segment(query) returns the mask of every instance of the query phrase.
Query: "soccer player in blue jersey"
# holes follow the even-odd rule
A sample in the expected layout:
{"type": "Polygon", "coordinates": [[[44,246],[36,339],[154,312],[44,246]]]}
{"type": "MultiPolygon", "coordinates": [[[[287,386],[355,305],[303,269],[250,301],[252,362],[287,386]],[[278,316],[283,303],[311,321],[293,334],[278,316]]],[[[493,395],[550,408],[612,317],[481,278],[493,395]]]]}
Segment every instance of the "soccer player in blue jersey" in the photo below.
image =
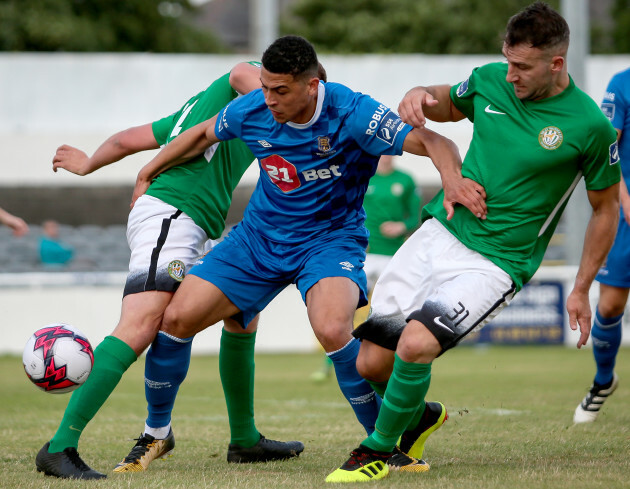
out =
{"type": "MultiPolygon", "coordinates": [[[[223,231],[234,188],[255,158],[241,140],[234,140],[219,144],[180,167],[161,174],[137,203],[130,214],[127,231],[131,253],[129,273],[123,294],[120,320],[114,330],[95,348],[93,369],[87,381],[72,395],[54,437],[43,446],[36,458],[37,469],[48,475],[62,478],[103,479],[106,475],[90,468],[81,458],[77,450],[82,432],[107,400],[126,371],[143,351],[151,345],[161,325],[161,316],[186,272],[203,252],[214,244],[223,231]]],[[[131,154],[158,148],[176,138],[181,131],[211,117],[237,96],[260,86],[260,69],[257,63],[241,63],[186,102],[179,110],[151,123],[129,128],[112,135],[90,156],[77,148],[66,145],[59,147],[53,160],[53,171],[60,169],[79,175],[88,175],[131,154]]],[[[304,445],[298,441],[282,442],[266,438],[258,431],[254,419],[254,358],[257,318],[244,330],[236,321],[226,320],[220,342],[219,373],[224,387],[231,438],[227,453],[227,462],[244,463],[286,459],[299,455],[304,445]]],[[[145,390],[148,414],[144,429],[130,453],[115,466],[114,473],[146,471],[152,461],[169,455],[176,445],[170,417],[178,390],[170,389],[166,394],[162,387],[172,382],[171,371],[161,367],[169,351],[152,346],[147,352],[145,366],[145,390]]],[[[179,360],[188,365],[188,356],[179,360]]]]}
{"type": "Polygon", "coordinates": [[[630,196],[628,192],[630,181],[630,68],[611,77],[601,107],[604,113],[610,120],[617,133],[619,153],[623,178],[620,183],[620,203],[621,210],[616,237],[605,264],[599,271],[596,280],[600,283],[598,303],[591,333],[596,372],[591,388],[574,412],[574,423],[586,423],[595,421],[604,402],[618,387],[618,378],[614,371],[615,362],[622,338],[622,320],[630,288],[630,196]]]}
{"type": "Polygon", "coordinates": [[[186,276],[165,312],[161,330],[154,344],[169,349],[171,355],[165,368],[178,370],[193,335],[227,317],[234,317],[244,326],[290,283],[296,284],[306,305],[310,322],[316,336],[333,362],[340,387],[367,433],[373,432],[380,401],[368,383],[358,375],[355,362],[360,343],[351,336],[353,315],[357,307],[366,304],[366,279],[363,269],[367,240],[362,203],[369,179],[374,174],[380,154],[400,154],[403,150],[431,157],[441,174],[446,193],[444,204],[451,216],[456,203],[463,204],[478,216],[485,216],[484,189],[475,182],[461,177],[459,153],[453,142],[427,129],[412,129],[387,107],[369,97],[335,83],[321,83],[317,76],[318,61],[313,47],[303,37],[287,36],[275,41],[263,54],[261,76],[262,88],[233,101],[215,117],[186,131],[167,146],[139,172],[134,197],[141,195],[155,176],[199,153],[218,141],[241,138],[259,160],[261,175],[241,223],[186,276]]]}

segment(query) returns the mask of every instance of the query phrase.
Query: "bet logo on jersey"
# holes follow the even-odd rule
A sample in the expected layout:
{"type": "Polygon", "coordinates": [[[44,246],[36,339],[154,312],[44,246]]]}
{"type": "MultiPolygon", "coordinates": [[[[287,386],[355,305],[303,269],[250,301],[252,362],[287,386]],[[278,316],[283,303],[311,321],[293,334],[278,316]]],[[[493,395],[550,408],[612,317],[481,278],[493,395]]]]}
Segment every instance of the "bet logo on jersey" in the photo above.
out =
{"type": "MultiPolygon", "coordinates": [[[[299,188],[302,184],[299,173],[294,165],[281,156],[275,154],[260,160],[261,166],[266,172],[270,179],[282,192],[287,193],[299,188]]],[[[342,176],[342,174],[339,170],[339,165],[332,164],[328,168],[308,169],[301,172],[303,181],[307,182],[315,180],[325,180],[342,176]]]]}

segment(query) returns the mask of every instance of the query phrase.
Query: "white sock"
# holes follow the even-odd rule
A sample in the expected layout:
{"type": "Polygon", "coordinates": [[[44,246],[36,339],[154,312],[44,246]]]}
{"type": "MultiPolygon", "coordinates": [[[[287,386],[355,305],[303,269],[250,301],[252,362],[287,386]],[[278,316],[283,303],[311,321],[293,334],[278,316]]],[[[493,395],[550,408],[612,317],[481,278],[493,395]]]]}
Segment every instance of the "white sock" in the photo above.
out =
{"type": "Polygon", "coordinates": [[[157,439],[165,439],[168,435],[170,431],[171,427],[170,423],[164,427],[160,427],[156,428],[150,427],[145,423],[144,434],[150,435],[157,439]]]}

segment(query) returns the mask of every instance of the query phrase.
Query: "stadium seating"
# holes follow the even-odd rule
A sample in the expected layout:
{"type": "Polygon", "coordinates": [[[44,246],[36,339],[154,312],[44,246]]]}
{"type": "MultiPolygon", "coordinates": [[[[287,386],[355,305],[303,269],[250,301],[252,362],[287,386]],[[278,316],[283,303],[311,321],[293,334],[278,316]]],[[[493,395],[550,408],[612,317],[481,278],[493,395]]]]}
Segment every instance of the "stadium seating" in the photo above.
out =
{"type": "Polygon", "coordinates": [[[59,232],[60,240],[74,248],[74,258],[65,266],[48,266],[40,264],[39,255],[39,240],[42,235],[41,225],[30,225],[30,233],[23,237],[14,237],[8,227],[0,227],[0,273],[76,271],[80,272],[127,271],[130,254],[126,238],[126,226],[122,225],[98,226],[91,225],[77,226],[60,225],[59,232]]]}

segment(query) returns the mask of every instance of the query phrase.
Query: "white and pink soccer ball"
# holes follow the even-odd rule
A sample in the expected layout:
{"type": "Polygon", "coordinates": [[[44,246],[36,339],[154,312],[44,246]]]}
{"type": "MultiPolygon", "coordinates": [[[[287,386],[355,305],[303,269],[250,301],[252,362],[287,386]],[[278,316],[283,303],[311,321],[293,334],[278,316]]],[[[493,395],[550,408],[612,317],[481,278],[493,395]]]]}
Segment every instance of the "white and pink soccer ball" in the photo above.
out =
{"type": "Polygon", "coordinates": [[[38,387],[46,392],[53,393],[63,393],[72,391],[81,385],[87,378],[91,372],[94,360],[92,347],[86,336],[77,329],[67,324],[59,323],[46,326],[38,330],[31,336],[26,345],[23,354],[23,365],[28,378],[38,387]]]}

